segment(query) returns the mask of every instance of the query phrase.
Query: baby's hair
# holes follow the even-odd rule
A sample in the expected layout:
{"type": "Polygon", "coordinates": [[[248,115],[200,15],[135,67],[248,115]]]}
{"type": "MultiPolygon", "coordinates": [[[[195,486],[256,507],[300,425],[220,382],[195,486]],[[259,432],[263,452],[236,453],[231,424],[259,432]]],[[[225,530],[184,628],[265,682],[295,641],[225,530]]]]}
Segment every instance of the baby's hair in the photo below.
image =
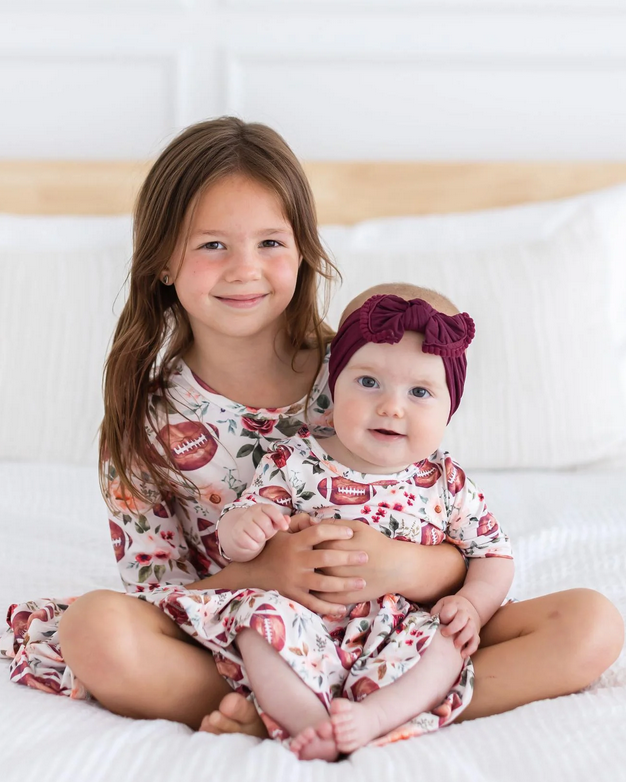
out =
{"type": "Polygon", "coordinates": [[[187,313],[179,302],[174,285],[164,286],[159,278],[184,239],[195,208],[205,190],[222,179],[235,175],[247,176],[277,195],[293,231],[301,258],[295,293],[285,312],[284,325],[293,350],[292,367],[299,349],[317,348],[319,372],[332,331],[324,321],[318,307],[318,286],[322,282],[326,306],[329,296],[327,283],[339,274],[319,240],[314,200],[305,174],[297,158],[281,136],[263,123],[247,123],[235,117],[223,117],[191,126],[178,135],[158,157],[141,188],[134,211],[133,255],[130,273],[129,296],[117,324],[110,352],[105,365],[103,387],[105,415],[100,429],[99,474],[104,496],[110,479],[119,478],[122,493],[150,502],[155,499],[145,487],[149,480],[162,492],[175,492],[176,487],[170,476],[172,470],[189,485],[176,465],[151,446],[148,430],[154,430],[167,456],[169,447],[158,434],[160,417],[151,402],[151,392],[156,391],[167,401],[167,378],[176,359],[182,357],[194,340],[187,313]]]}
{"type": "Polygon", "coordinates": [[[382,294],[395,295],[408,301],[417,298],[424,300],[438,311],[448,315],[454,315],[459,314],[459,310],[448,298],[434,290],[407,283],[398,282],[396,283],[383,283],[372,287],[364,291],[351,300],[343,311],[339,325],[343,324],[347,317],[373,296],[382,294]]]}

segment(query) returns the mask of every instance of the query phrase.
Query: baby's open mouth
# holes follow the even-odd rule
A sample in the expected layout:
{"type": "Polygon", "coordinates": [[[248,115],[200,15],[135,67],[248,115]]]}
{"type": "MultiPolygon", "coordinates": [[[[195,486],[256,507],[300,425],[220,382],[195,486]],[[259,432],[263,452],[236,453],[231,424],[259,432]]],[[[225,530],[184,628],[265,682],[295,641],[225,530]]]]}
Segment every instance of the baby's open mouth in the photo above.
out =
{"type": "Polygon", "coordinates": [[[402,437],[403,435],[401,433],[390,430],[382,429],[376,429],[372,430],[380,434],[393,436],[397,436],[402,437]]]}

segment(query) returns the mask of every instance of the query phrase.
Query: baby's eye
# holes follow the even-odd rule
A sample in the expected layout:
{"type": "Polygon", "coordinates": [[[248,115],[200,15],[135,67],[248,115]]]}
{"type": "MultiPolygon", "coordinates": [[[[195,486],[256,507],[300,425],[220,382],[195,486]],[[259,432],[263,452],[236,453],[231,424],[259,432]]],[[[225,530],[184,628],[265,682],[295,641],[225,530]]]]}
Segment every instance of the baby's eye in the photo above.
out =
{"type": "Polygon", "coordinates": [[[366,388],[374,388],[378,385],[376,380],[370,376],[362,376],[357,379],[357,382],[361,385],[366,388]]]}
{"type": "Polygon", "coordinates": [[[202,245],[200,249],[205,249],[212,250],[219,249],[214,245],[220,245],[224,247],[222,243],[217,241],[212,241],[206,243],[202,245]]]}
{"type": "Polygon", "coordinates": [[[413,387],[410,392],[414,397],[419,398],[426,398],[430,396],[430,392],[426,389],[422,387],[413,387]]]}

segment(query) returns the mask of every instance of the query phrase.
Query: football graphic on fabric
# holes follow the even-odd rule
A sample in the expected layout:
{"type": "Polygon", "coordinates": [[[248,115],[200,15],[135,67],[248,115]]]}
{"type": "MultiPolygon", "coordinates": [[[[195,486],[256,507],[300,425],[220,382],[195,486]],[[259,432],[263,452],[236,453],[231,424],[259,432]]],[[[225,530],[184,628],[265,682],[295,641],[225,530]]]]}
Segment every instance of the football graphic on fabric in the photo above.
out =
{"type": "Polygon", "coordinates": [[[320,481],[317,488],[322,497],[328,500],[335,505],[360,505],[365,503],[371,499],[374,493],[372,485],[359,483],[343,477],[334,477],[332,478],[325,478],[320,481]]]}
{"type": "Polygon", "coordinates": [[[215,664],[218,671],[222,676],[229,678],[234,681],[241,681],[243,678],[243,673],[240,665],[229,659],[215,655],[215,664]]]}
{"type": "Polygon", "coordinates": [[[259,495],[285,508],[293,509],[292,495],[283,487],[275,485],[263,486],[259,491],[259,495]]]}
{"type": "Polygon", "coordinates": [[[498,529],[498,525],[495,519],[491,513],[488,512],[480,518],[476,534],[478,537],[486,535],[492,533],[498,529]]]}
{"type": "Polygon", "coordinates": [[[115,522],[109,519],[110,535],[114,550],[116,561],[120,562],[123,558],[125,554],[127,544],[130,540],[128,534],[115,522]]]}
{"type": "Polygon", "coordinates": [[[285,645],[286,631],[285,625],[282,619],[277,613],[275,608],[270,604],[262,604],[256,610],[250,621],[250,627],[262,635],[269,644],[279,652],[285,645]]]}
{"type": "Polygon", "coordinates": [[[442,530],[429,523],[425,523],[421,528],[420,532],[421,536],[420,543],[423,545],[440,545],[445,539],[445,535],[442,530]]]}
{"type": "Polygon", "coordinates": [[[380,688],[373,680],[367,677],[363,677],[350,687],[350,688],[354,701],[359,701],[363,699],[380,688]]]}
{"type": "Polygon", "coordinates": [[[182,471],[191,471],[199,469],[211,461],[217,450],[217,441],[206,426],[198,422],[187,421],[166,426],[160,431],[160,435],[169,446],[171,457],[178,468],[182,471]]]}
{"type": "Polygon", "coordinates": [[[419,466],[419,468],[412,478],[413,483],[419,487],[426,488],[432,487],[438,480],[441,474],[441,469],[438,465],[427,460],[424,460],[419,466]]]}
{"type": "Polygon", "coordinates": [[[461,491],[465,485],[466,479],[465,472],[448,457],[446,457],[445,462],[446,478],[449,491],[454,495],[461,491]]]}

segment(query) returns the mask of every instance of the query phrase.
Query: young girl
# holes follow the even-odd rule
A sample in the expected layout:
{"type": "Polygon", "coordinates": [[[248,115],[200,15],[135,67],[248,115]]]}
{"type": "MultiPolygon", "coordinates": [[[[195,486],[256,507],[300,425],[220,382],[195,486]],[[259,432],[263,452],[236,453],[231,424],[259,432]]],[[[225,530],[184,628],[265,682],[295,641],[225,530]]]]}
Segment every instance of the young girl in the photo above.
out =
{"type": "MultiPolygon", "coordinates": [[[[286,143],[268,127],[227,117],[189,127],[165,149],[148,175],[137,202],[129,298],[121,316],[106,367],[104,420],[101,435],[101,477],[109,511],[114,551],[127,592],[136,595],[167,584],[197,589],[273,589],[317,613],[343,616],[345,606],[395,592],[414,602],[433,602],[457,589],[465,572],[462,556],[451,544],[427,547],[390,539],[360,522],[330,520],[292,534],[278,532],[252,562],[226,564],[218,552],[214,531],[221,509],[246,488],[263,454],[275,440],[294,434],[306,421],[314,434],[326,434],[331,407],[327,389],[327,345],[331,336],[318,314],[316,288],[333,270],[318,237],[313,200],[303,171],[286,143]]],[[[10,608],[3,647],[13,659],[10,670],[14,681],[72,697],[93,696],[114,713],[139,718],[166,718],[216,733],[238,731],[266,735],[252,703],[231,689],[218,672],[211,654],[192,640],[183,616],[175,618],[146,601],[102,589],[72,600],[36,600],[10,608]]],[[[622,646],[622,622],[617,610],[602,596],[589,590],[574,590],[501,607],[481,631],[481,646],[473,656],[476,689],[462,719],[497,713],[536,699],[571,693],[592,682],[615,660],[622,646]]]]}
{"type": "MultiPolygon", "coordinates": [[[[290,748],[301,758],[334,760],[340,752],[350,752],[414,717],[412,724],[392,733],[385,741],[432,731],[456,718],[470,701],[472,678],[469,656],[478,646],[478,631],[502,603],[513,579],[513,564],[508,540],[485,505],[483,495],[439,446],[448,421],[459,405],[466,369],[465,350],[474,336],[474,322],[439,294],[412,286],[395,284],[367,291],[350,304],[331,346],[330,379],[336,434],[318,442],[304,426],[296,435],[273,446],[260,463],[250,488],[223,510],[218,526],[220,548],[228,559],[249,562],[279,530],[288,530],[291,513],[302,511],[317,523],[333,515],[362,521],[391,537],[426,544],[454,541],[469,560],[468,574],[462,590],[438,603],[434,611],[445,608],[450,622],[444,636],[438,632],[440,618],[394,594],[352,606],[345,620],[324,619],[274,592],[255,590],[204,592],[197,603],[182,601],[201,641],[214,651],[231,686],[252,688],[259,711],[277,737],[295,736],[290,748]]],[[[148,599],[162,602],[155,592],[148,599]]]]}

